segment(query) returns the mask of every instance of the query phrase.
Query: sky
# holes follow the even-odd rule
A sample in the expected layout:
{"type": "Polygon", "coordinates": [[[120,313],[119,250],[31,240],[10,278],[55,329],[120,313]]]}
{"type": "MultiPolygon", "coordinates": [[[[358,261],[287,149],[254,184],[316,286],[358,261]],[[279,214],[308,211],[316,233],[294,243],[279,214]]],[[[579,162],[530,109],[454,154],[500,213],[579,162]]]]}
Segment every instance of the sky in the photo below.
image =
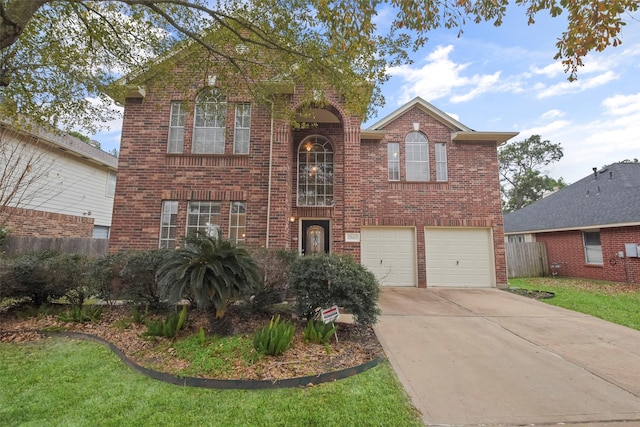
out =
{"type": "MultiPolygon", "coordinates": [[[[363,127],[370,126],[414,98],[419,96],[474,130],[483,131],[520,132],[512,141],[521,141],[536,134],[563,147],[565,157],[543,169],[551,177],[572,183],[592,173],[592,169],[626,159],[640,158],[640,19],[630,19],[621,36],[622,44],[599,53],[590,53],[584,60],[584,66],[578,70],[578,80],[569,83],[560,61],[552,59],[556,52],[555,43],[566,27],[566,20],[561,16],[556,18],[540,15],[534,25],[528,26],[523,8],[510,8],[502,26],[496,27],[489,23],[465,25],[463,34],[459,38],[457,30],[438,29],[429,34],[429,40],[422,49],[411,54],[412,64],[390,69],[391,78],[381,87],[387,103],[363,127]]],[[[106,152],[119,147],[121,121],[108,123],[109,129],[92,136],[106,152]]],[[[392,20],[383,12],[378,16],[381,22],[392,20]]]]}

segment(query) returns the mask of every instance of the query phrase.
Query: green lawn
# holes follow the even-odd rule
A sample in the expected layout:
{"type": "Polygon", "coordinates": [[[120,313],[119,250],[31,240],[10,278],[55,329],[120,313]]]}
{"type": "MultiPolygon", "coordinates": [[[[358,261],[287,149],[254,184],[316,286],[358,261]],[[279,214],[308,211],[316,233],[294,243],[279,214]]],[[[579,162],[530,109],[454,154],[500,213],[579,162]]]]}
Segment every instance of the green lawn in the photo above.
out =
{"type": "Polygon", "coordinates": [[[625,285],[616,283],[591,281],[580,279],[552,278],[518,278],[509,280],[509,286],[517,288],[550,291],[556,293],[554,298],[542,300],[547,303],[598,317],[608,321],[640,330],[640,285],[625,285]]]}
{"type": "Polygon", "coordinates": [[[98,344],[61,338],[49,338],[42,341],[18,344],[0,343],[0,426],[187,426],[191,425],[214,426],[336,426],[340,425],[377,426],[421,426],[420,419],[388,363],[347,379],[302,389],[259,390],[255,391],[215,390],[179,387],[147,378],[129,369],[107,348],[98,344]]]}

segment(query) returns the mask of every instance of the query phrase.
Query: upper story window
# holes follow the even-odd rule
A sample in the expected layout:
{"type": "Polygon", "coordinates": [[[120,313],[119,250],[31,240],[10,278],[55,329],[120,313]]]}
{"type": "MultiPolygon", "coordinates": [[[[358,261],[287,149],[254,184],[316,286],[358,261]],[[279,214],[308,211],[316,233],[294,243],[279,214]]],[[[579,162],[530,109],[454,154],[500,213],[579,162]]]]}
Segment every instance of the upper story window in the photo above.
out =
{"type": "Polygon", "coordinates": [[[395,142],[391,142],[387,144],[388,158],[388,181],[400,181],[400,164],[399,143],[395,142]]]}
{"type": "Polygon", "coordinates": [[[171,104],[169,132],[167,150],[168,153],[183,153],[184,132],[185,110],[182,101],[172,101],[171,104]]]}
{"type": "Polygon", "coordinates": [[[603,257],[599,231],[594,232],[583,232],[583,237],[585,256],[585,260],[587,264],[596,264],[603,265],[603,257]]]}
{"type": "Polygon", "coordinates": [[[429,162],[428,141],[425,135],[420,132],[415,131],[408,134],[405,140],[405,152],[406,174],[406,181],[429,181],[429,162]]]}
{"type": "Polygon", "coordinates": [[[243,103],[241,104],[236,104],[235,109],[235,120],[234,143],[234,154],[249,154],[250,133],[251,111],[251,105],[247,103],[243,103]]]}
{"type": "Polygon", "coordinates": [[[448,181],[447,158],[447,145],[444,143],[434,143],[435,151],[436,175],[436,181],[448,181]]]}
{"type": "Polygon", "coordinates": [[[202,91],[196,99],[194,129],[192,147],[192,152],[202,154],[223,154],[224,150],[227,104],[225,96],[219,89],[214,88],[210,88],[202,91]]]}
{"type": "Polygon", "coordinates": [[[334,162],[333,157],[333,150],[330,142],[324,137],[317,135],[305,139],[300,145],[298,150],[297,203],[298,206],[332,206],[334,202],[333,195],[334,162]]]}
{"type": "Polygon", "coordinates": [[[106,196],[110,197],[114,197],[115,196],[116,184],[116,173],[112,171],[108,171],[107,179],[106,192],[106,196]]]}

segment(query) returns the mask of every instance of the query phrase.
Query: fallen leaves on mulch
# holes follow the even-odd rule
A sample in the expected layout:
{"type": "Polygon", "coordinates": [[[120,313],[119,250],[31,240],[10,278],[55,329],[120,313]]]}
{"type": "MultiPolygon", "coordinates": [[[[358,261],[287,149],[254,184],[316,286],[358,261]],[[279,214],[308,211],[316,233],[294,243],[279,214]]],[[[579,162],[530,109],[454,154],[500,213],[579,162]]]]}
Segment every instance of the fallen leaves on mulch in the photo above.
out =
{"type": "MultiPolygon", "coordinates": [[[[147,330],[146,326],[132,323],[123,329],[122,320],[130,316],[127,307],[105,307],[99,323],[69,323],[60,321],[56,315],[44,315],[22,319],[15,313],[0,313],[0,341],[18,343],[45,339],[37,330],[61,330],[88,333],[102,338],[112,343],[138,364],[153,369],[172,374],[179,373],[190,366],[190,361],[179,358],[172,346],[173,340],[162,338],[151,340],[141,335],[147,330]]],[[[282,355],[277,357],[267,356],[260,358],[251,364],[233,363],[234,369],[228,374],[215,377],[219,379],[247,379],[276,380],[332,372],[366,363],[383,354],[382,348],[378,341],[372,328],[351,324],[339,323],[338,344],[332,339],[329,354],[323,345],[304,343],[302,337],[303,323],[299,321],[296,325],[296,334],[290,348],[282,355]]],[[[246,319],[234,318],[234,325],[239,333],[250,335],[257,329],[267,324],[270,318],[263,316],[246,319]]],[[[193,311],[190,315],[189,328],[181,333],[181,337],[197,333],[202,325],[207,330],[206,317],[193,311]]]]}

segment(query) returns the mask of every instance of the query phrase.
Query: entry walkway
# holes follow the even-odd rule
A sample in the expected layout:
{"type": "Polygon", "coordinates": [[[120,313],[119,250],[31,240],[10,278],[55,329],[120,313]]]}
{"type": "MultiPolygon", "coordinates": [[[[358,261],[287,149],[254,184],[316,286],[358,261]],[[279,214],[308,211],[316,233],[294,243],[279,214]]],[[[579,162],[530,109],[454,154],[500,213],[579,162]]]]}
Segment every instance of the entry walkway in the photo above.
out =
{"type": "Polygon", "coordinates": [[[561,423],[572,426],[640,426],[640,332],[589,316],[495,289],[444,289],[384,288],[379,303],[382,312],[375,330],[393,367],[427,425],[491,426],[554,425],[561,423]]]}

